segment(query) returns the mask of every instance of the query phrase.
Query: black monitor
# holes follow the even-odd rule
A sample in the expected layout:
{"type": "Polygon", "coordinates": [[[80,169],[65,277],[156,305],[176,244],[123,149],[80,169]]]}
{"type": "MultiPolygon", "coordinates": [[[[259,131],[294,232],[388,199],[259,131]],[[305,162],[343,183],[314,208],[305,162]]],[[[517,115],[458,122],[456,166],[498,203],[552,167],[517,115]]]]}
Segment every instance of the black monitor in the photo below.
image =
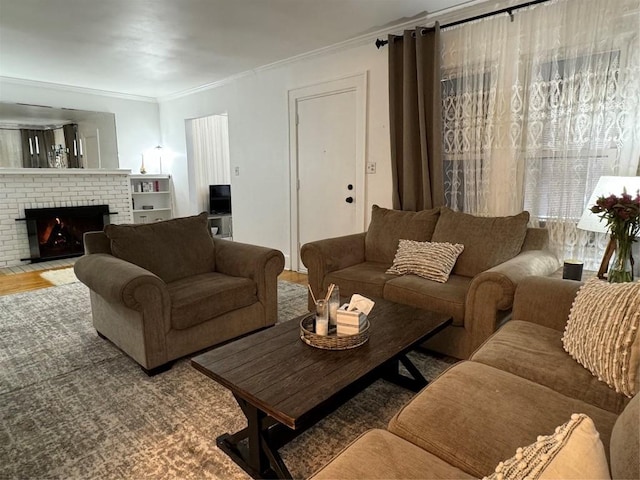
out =
{"type": "Polygon", "coordinates": [[[209,185],[210,207],[210,214],[231,214],[231,196],[230,185],[226,184],[226,185],[209,185]]]}

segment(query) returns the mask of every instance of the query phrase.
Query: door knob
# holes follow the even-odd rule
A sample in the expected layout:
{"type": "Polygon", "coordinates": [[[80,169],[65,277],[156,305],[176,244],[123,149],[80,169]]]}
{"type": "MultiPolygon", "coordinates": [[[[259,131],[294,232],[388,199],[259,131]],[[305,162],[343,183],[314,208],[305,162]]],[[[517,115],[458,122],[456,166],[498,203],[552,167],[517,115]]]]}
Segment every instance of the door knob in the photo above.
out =
{"type": "Polygon", "coordinates": [[[348,184],[347,189],[349,190],[353,190],[353,186],[352,184],[348,184]]]}
{"type": "Polygon", "coordinates": [[[348,197],[344,200],[348,203],[353,203],[354,201],[353,197],[348,197]]]}

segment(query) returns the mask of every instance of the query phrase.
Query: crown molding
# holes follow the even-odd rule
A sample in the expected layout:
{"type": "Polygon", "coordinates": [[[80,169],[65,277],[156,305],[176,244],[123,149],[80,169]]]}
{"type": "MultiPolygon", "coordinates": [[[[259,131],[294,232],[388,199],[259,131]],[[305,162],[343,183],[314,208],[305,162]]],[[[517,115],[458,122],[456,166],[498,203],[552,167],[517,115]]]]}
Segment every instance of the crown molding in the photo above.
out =
{"type": "MultiPolygon", "coordinates": [[[[427,14],[423,16],[413,18],[408,21],[396,24],[371,32],[334,44],[281,60],[233,75],[214,82],[174,93],[158,97],[156,101],[160,103],[178,99],[224,86],[243,78],[252,76],[260,72],[282,67],[300,61],[371,43],[375,42],[376,38],[404,30],[406,28],[414,28],[421,24],[427,26],[427,22],[434,23],[442,18],[453,19],[465,18],[461,13],[466,13],[470,8],[474,12],[485,7],[491,3],[487,0],[472,0],[459,5],[427,14]]],[[[491,8],[496,8],[494,4],[491,8]]]]}
{"type": "Polygon", "coordinates": [[[157,99],[153,97],[135,95],[117,92],[75,86],[48,82],[0,76],[0,83],[14,84],[15,85],[29,86],[41,88],[48,88],[83,94],[88,94],[116,98],[126,100],[138,101],[152,103],[157,103],[157,99]]]}
{"type": "Polygon", "coordinates": [[[405,28],[413,28],[417,25],[424,22],[428,17],[422,16],[403,23],[395,24],[386,28],[371,32],[334,44],[294,56],[258,67],[220,80],[196,87],[157,98],[159,102],[163,102],[173,100],[194,94],[217,88],[228,84],[245,77],[252,76],[260,72],[270,70],[298,62],[304,60],[367,44],[372,44],[377,37],[389,34],[405,28]]]}

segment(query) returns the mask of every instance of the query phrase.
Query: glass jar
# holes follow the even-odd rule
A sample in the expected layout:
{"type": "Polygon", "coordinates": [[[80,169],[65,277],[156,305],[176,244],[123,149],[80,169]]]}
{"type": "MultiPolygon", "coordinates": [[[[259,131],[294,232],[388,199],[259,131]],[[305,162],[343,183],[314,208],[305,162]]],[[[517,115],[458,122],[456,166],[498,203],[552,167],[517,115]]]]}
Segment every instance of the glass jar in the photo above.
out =
{"type": "Polygon", "coordinates": [[[329,317],[329,308],[328,303],[325,299],[321,299],[316,301],[315,333],[318,335],[328,335],[329,317]]]}
{"type": "Polygon", "coordinates": [[[329,326],[334,328],[337,324],[337,313],[340,306],[340,298],[339,287],[335,284],[334,287],[329,298],[329,326]]]}

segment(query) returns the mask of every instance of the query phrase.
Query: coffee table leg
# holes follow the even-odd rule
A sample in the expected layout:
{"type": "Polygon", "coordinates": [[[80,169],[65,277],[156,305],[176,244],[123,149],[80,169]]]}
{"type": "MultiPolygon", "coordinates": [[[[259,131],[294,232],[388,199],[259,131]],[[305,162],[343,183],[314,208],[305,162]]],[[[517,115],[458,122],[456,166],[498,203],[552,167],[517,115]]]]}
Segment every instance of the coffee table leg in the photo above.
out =
{"type": "Polygon", "coordinates": [[[270,445],[268,427],[273,424],[265,413],[241,398],[234,395],[247,419],[248,427],[233,434],[225,434],[217,438],[217,445],[241,467],[254,478],[271,478],[292,479],[291,475],[276,449],[270,445]]]}
{"type": "Polygon", "coordinates": [[[428,381],[404,353],[392,359],[386,366],[384,374],[381,376],[386,380],[413,391],[419,391],[427,385],[428,381]],[[411,376],[411,377],[399,373],[400,362],[405,367],[411,376]]]}

